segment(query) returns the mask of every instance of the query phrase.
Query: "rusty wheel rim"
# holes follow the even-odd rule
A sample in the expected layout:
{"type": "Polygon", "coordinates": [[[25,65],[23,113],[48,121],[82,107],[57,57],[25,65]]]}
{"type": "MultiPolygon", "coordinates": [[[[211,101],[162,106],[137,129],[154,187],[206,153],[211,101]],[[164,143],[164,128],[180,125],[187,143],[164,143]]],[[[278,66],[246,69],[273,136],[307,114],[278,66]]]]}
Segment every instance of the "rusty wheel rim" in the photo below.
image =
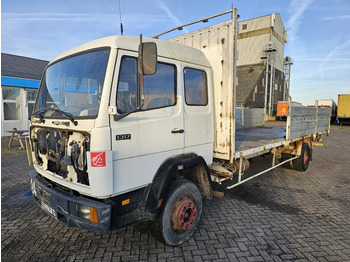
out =
{"type": "Polygon", "coordinates": [[[177,233],[181,233],[190,229],[192,226],[196,218],[197,214],[197,207],[194,201],[187,195],[185,195],[180,198],[176,203],[173,210],[171,219],[172,227],[173,231],[177,233]]]}

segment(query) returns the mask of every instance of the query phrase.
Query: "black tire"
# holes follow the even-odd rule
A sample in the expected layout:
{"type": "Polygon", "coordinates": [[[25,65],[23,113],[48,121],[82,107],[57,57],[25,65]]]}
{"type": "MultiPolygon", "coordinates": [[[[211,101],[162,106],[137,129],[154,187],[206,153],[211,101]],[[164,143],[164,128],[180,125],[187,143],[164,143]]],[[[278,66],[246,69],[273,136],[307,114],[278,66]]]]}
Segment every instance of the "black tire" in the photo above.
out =
{"type": "Polygon", "coordinates": [[[173,182],[162,207],[160,214],[154,223],[153,232],[158,239],[167,244],[173,246],[179,245],[187,241],[193,234],[199,222],[202,210],[202,196],[197,186],[189,180],[183,179],[178,179],[173,182]]]}
{"type": "Polygon", "coordinates": [[[308,143],[303,143],[302,146],[301,154],[297,159],[293,160],[293,166],[295,170],[302,171],[306,171],[309,165],[309,164],[311,157],[311,151],[310,151],[308,143]]]}

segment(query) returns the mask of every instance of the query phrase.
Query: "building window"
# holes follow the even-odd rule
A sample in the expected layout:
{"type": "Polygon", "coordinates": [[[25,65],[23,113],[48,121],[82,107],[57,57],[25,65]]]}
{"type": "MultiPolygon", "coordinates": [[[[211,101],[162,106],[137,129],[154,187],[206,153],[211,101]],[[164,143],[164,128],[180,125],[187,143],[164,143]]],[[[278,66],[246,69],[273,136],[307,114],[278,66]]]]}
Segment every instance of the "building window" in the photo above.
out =
{"type": "Polygon", "coordinates": [[[20,89],[18,88],[6,87],[2,87],[3,106],[4,112],[4,120],[21,120],[21,112],[20,93],[20,89]]]}
{"type": "Polygon", "coordinates": [[[3,100],[11,100],[20,101],[20,89],[18,88],[7,87],[3,87],[2,90],[3,100]]]}
{"type": "Polygon", "coordinates": [[[20,103],[6,102],[4,102],[4,120],[20,120],[20,112],[21,106],[20,108],[20,103]]]}
{"type": "Polygon", "coordinates": [[[31,118],[31,117],[33,110],[38,90],[36,89],[28,89],[26,92],[27,96],[26,94],[27,99],[28,111],[28,120],[32,119],[31,118]]]}
{"type": "Polygon", "coordinates": [[[242,26],[242,30],[246,30],[247,28],[247,24],[243,24],[242,26]]]}
{"type": "Polygon", "coordinates": [[[193,105],[198,106],[207,105],[208,101],[207,92],[207,85],[206,74],[204,71],[195,69],[185,68],[184,71],[185,96],[185,101],[187,105],[193,105]]]}

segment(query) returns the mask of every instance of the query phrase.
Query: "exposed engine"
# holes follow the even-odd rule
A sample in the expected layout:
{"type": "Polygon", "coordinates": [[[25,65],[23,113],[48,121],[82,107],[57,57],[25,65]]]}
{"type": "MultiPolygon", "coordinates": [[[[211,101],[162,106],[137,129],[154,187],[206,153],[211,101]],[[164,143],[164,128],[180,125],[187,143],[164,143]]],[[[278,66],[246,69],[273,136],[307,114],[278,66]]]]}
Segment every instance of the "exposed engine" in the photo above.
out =
{"type": "Polygon", "coordinates": [[[71,181],[75,181],[89,186],[89,182],[87,170],[87,151],[90,151],[89,135],[75,132],[54,130],[37,129],[32,136],[33,145],[35,153],[35,158],[38,164],[45,170],[51,171],[51,172],[71,181]]]}

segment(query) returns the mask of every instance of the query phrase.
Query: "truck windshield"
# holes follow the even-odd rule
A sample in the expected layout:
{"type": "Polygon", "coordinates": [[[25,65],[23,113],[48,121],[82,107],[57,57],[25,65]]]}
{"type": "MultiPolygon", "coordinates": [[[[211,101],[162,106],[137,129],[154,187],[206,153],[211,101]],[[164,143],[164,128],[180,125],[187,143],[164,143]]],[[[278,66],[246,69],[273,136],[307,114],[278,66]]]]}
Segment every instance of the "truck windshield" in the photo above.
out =
{"type": "Polygon", "coordinates": [[[41,115],[41,117],[53,116],[54,117],[64,117],[63,113],[79,118],[92,118],[96,117],[98,112],[106,70],[109,54],[109,50],[100,50],[78,55],[65,59],[53,64],[46,69],[41,85],[34,110],[34,116],[41,115]]]}

